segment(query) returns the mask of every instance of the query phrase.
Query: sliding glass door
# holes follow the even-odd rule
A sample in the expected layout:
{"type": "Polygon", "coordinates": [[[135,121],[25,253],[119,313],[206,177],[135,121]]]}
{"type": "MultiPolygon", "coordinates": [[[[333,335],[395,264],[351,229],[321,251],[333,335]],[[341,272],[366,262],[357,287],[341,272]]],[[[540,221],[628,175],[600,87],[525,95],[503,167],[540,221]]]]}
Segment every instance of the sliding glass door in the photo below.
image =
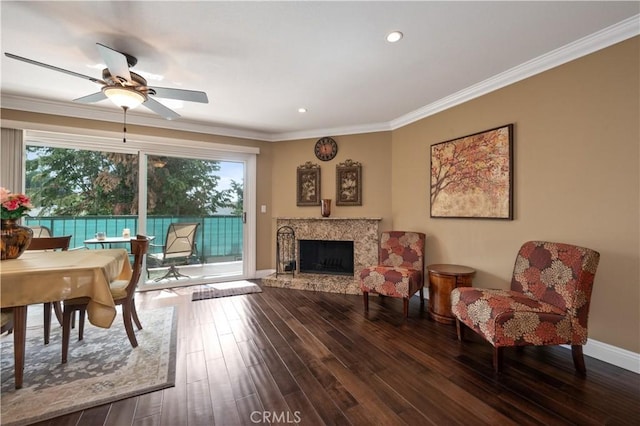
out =
{"type": "Polygon", "coordinates": [[[147,261],[148,277],[144,287],[161,287],[187,285],[215,280],[237,278],[243,276],[244,230],[244,163],[239,161],[212,160],[161,155],[149,155],[147,159],[146,200],[146,234],[155,237],[147,261]]]}
{"type": "MultiPolygon", "coordinates": [[[[140,289],[154,289],[249,278],[255,273],[255,213],[255,194],[251,189],[255,184],[256,148],[240,147],[234,152],[228,148],[219,151],[210,145],[187,142],[185,146],[129,141],[125,144],[114,144],[113,140],[51,133],[27,132],[25,139],[25,192],[31,196],[36,207],[25,221],[27,225],[48,227],[53,235],[72,235],[72,246],[94,249],[109,245],[87,242],[103,232],[109,237],[122,236],[126,229],[133,235],[140,233],[152,237],[152,244],[146,262],[147,272],[139,285],[140,289]]],[[[113,243],[111,247],[127,247],[127,243],[113,243]]]]}

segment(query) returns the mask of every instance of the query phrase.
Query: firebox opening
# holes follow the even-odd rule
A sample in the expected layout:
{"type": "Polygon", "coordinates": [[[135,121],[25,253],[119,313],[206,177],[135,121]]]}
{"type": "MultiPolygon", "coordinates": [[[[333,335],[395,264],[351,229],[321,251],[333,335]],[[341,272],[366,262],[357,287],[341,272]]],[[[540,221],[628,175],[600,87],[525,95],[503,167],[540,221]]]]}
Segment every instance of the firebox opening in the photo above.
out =
{"type": "Polygon", "coordinates": [[[305,273],[330,274],[339,275],[353,275],[354,271],[354,246],[353,241],[337,241],[315,240],[299,240],[299,250],[300,272],[305,273]]]}

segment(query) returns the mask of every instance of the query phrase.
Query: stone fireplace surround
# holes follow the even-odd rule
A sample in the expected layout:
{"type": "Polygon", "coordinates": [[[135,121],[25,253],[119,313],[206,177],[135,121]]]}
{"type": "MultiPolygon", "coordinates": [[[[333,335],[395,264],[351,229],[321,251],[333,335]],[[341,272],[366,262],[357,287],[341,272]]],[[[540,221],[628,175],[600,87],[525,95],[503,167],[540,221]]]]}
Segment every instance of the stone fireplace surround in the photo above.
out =
{"type": "Polygon", "coordinates": [[[264,285],[276,287],[349,294],[361,294],[359,283],[359,273],[361,269],[376,264],[378,259],[378,242],[380,218],[295,218],[281,217],[276,219],[276,230],[283,226],[289,226],[294,229],[296,240],[295,246],[296,258],[299,258],[298,240],[354,241],[354,276],[300,273],[296,269],[294,277],[289,273],[272,274],[262,280],[264,285]]]}

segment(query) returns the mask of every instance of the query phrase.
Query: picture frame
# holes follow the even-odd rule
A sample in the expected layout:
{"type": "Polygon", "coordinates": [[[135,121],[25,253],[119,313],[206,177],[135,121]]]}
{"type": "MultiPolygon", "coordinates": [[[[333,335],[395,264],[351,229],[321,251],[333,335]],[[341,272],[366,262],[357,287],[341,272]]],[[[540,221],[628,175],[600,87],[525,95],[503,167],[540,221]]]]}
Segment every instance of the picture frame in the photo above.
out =
{"type": "Polygon", "coordinates": [[[320,166],[311,162],[307,162],[304,164],[297,167],[297,182],[296,186],[297,200],[297,206],[319,206],[320,204],[321,185],[320,174],[320,166]]]}
{"type": "Polygon", "coordinates": [[[362,165],[358,162],[347,159],[345,162],[337,164],[336,169],[336,206],[362,206],[362,165]]]}
{"type": "Polygon", "coordinates": [[[513,123],[454,139],[431,145],[430,172],[430,217],[435,218],[471,218],[513,220],[513,123]]]}

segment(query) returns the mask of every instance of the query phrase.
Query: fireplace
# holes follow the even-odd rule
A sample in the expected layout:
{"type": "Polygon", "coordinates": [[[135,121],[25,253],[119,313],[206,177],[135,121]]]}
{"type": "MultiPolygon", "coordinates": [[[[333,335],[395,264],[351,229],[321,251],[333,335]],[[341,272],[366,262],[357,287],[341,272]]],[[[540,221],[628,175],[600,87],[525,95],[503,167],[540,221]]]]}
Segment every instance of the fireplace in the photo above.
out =
{"type": "Polygon", "coordinates": [[[359,273],[361,269],[377,263],[378,253],[379,218],[342,218],[338,217],[320,218],[293,218],[277,217],[276,222],[276,229],[280,229],[284,226],[292,227],[296,240],[294,253],[299,257],[294,264],[298,267],[294,274],[273,274],[262,279],[263,284],[268,286],[301,290],[322,291],[347,294],[361,294],[359,283],[359,273]],[[349,244],[349,253],[333,254],[326,255],[327,250],[333,250],[335,245],[341,246],[349,244]],[[304,246],[310,241],[319,243],[317,247],[309,254],[304,246]],[[316,257],[316,252],[323,260],[308,261],[311,265],[303,264],[309,256],[316,257]],[[349,272],[339,270],[350,266],[349,272]],[[320,264],[322,268],[312,264],[320,264]],[[308,269],[317,269],[312,272],[308,269]]]}
{"type": "Polygon", "coordinates": [[[337,275],[353,275],[354,271],[354,260],[353,241],[336,241],[314,240],[299,240],[299,259],[300,265],[299,272],[304,273],[330,274],[337,275]]]}

